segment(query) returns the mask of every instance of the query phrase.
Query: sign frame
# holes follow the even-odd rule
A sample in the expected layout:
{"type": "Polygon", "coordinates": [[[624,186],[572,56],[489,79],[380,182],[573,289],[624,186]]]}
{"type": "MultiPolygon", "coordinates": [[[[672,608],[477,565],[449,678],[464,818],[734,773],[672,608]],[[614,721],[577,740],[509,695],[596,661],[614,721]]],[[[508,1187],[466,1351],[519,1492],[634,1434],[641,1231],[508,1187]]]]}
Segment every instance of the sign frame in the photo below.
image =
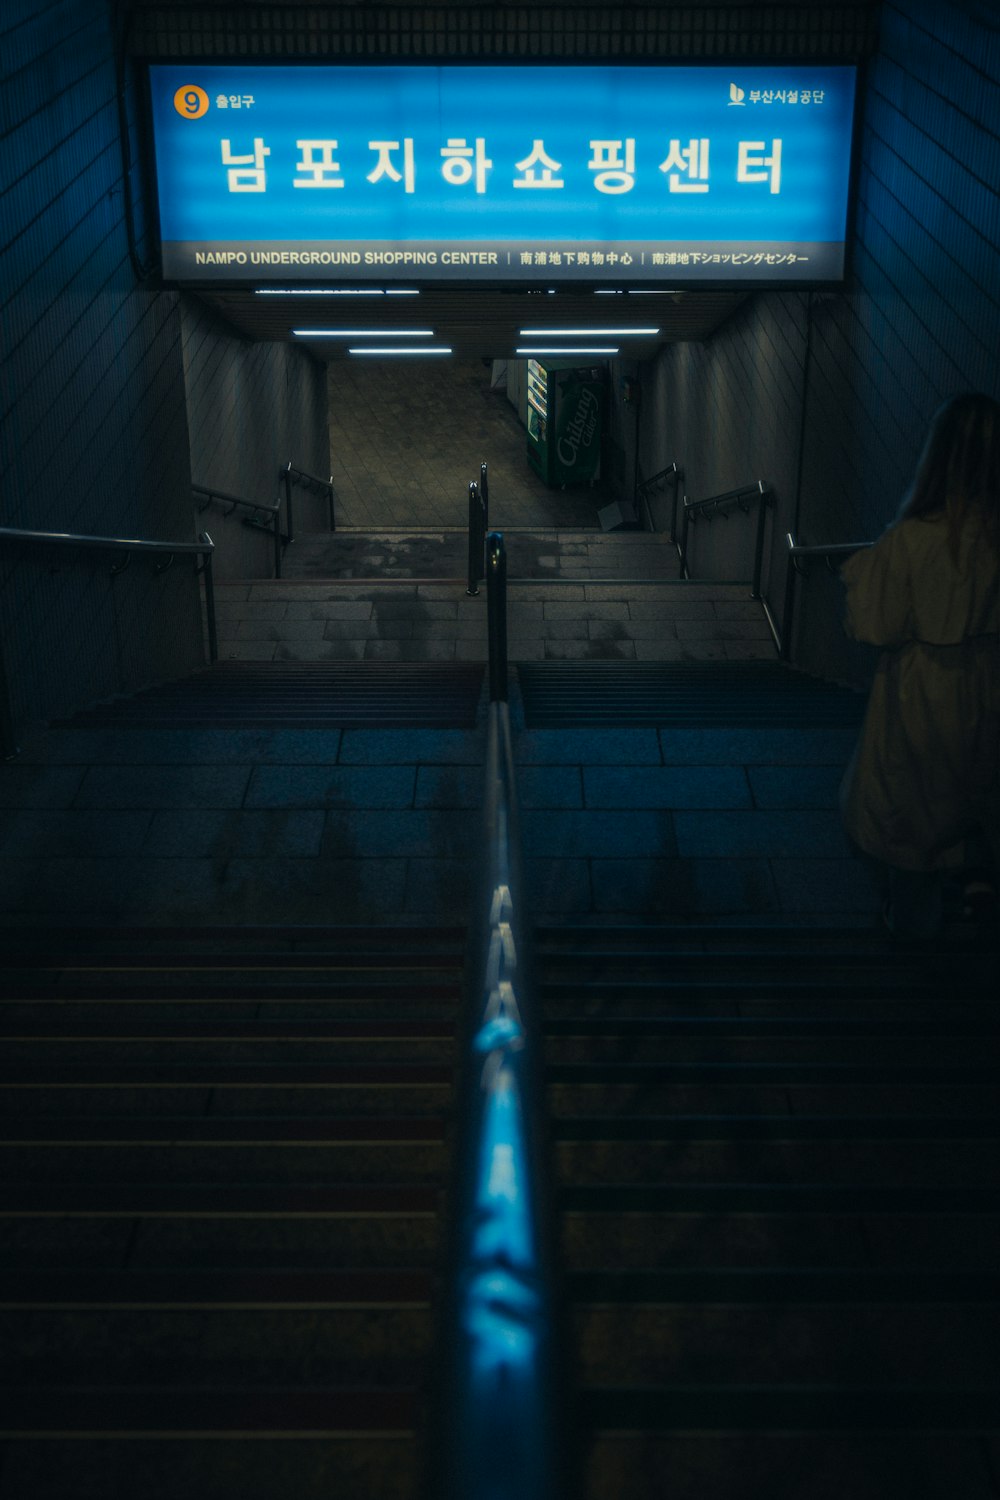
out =
{"type": "MultiPolygon", "coordinates": [[[[444,60],[362,58],[323,61],[200,59],[145,59],[143,69],[149,225],[160,254],[160,283],[166,286],[199,288],[222,291],[287,287],[290,293],[331,286],[363,288],[398,283],[426,290],[476,290],[588,292],[605,287],[630,290],[728,291],[841,289],[851,280],[864,73],[863,62],[837,60],[697,62],[623,59],[604,66],[587,60],[517,59],[444,60]],[[687,265],[665,264],[640,276],[618,265],[593,266],[570,277],[547,265],[512,271],[508,265],[493,263],[481,274],[470,274],[460,262],[432,269],[418,262],[361,266],[344,262],[320,264],[306,273],[286,261],[248,262],[235,268],[212,264],[186,271],[179,268],[176,257],[163,258],[165,245],[161,208],[161,173],[158,160],[153,93],[157,70],[207,75],[224,68],[259,74],[275,70],[340,70],[357,76],[387,67],[396,72],[407,70],[509,73],[550,69],[566,76],[597,69],[630,75],[684,71],[734,80],[751,73],[848,74],[853,96],[840,165],[843,239],[831,241],[840,260],[835,274],[816,274],[811,268],[792,273],[785,267],[761,261],[751,270],[701,266],[695,275],[687,265]]],[[[406,246],[414,242],[402,238],[386,245],[406,246]]],[[[763,120],[769,106],[761,104],[756,118],[763,120]]],[[[291,241],[293,247],[317,242],[291,241]]]]}

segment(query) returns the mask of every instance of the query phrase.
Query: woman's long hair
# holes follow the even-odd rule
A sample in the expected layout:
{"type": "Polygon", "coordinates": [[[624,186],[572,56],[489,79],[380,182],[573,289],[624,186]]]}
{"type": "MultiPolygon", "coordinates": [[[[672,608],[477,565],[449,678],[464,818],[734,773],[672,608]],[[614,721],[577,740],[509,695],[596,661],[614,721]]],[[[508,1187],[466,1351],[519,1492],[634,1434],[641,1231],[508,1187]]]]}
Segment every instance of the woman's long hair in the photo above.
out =
{"type": "Polygon", "coordinates": [[[957,558],[960,535],[969,516],[976,512],[987,541],[996,550],[1000,545],[1000,404],[986,394],[965,393],[948,400],[935,414],[910,488],[900,508],[899,520],[943,514],[947,517],[951,552],[957,558]]]}

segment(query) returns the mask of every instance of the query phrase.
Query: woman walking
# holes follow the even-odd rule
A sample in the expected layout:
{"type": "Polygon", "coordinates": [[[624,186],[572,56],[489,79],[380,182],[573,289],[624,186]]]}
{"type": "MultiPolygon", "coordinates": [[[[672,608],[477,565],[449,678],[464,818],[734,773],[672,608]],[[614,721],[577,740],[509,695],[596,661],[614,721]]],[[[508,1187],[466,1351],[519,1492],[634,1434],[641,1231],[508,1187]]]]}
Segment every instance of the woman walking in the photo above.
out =
{"type": "Polygon", "coordinates": [[[846,829],[861,849],[887,866],[886,926],[899,937],[930,937],[942,929],[944,872],[964,870],[968,899],[986,912],[996,901],[995,879],[1000,855],[1000,652],[998,648],[998,554],[1000,550],[1000,404],[984,394],[963,394],[947,402],[935,416],[911,486],[896,520],[872,547],[855,553],[841,569],[847,589],[846,631],[855,638],[882,648],[857,749],[843,781],[841,797],[846,829]]]}

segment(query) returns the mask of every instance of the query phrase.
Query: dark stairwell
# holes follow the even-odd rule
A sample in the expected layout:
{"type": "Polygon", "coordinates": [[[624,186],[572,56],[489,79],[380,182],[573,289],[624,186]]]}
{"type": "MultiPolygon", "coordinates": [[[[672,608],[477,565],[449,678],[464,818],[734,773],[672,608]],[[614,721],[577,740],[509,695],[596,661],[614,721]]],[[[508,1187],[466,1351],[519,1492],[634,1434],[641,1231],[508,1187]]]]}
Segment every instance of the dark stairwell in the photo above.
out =
{"type": "MultiPolygon", "coordinates": [[[[6,1409],[0,1491],[12,1497],[150,1494],[415,1496],[420,1480],[451,1134],[456,1007],[482,791],[481,664],[339,662],[328,659],[231,665],[38,731],[0,775],[5,804],[5,1119],[6,1409]]],[[[586,580],[514,585],[512,607],[543,645],[513,679],[511,708],[545,1047],[581,1473],[572,1493],[792,1499],[995,1496],[996,1028],[988,989],[996,952],[977,943],[913,955],[891,948],[874,925],[876,893],[841,836],[835,788],[855,735],[860,698],[768,661],[718,659],[770,650],[723,585],[586,580]],[[621,640],[675,642],[665,662],[621,659],[621,640]],[[554,660],[575,640],[585,661],[554,660]]],[[[419,619],[359,584],[306,585],[319,618],[374,622],[419,619]]],[[[461,583],[438,581],[435,641],[486,643],[461,583]]],[[[259,617],[280,631],[297,585],[259,617]]]]}

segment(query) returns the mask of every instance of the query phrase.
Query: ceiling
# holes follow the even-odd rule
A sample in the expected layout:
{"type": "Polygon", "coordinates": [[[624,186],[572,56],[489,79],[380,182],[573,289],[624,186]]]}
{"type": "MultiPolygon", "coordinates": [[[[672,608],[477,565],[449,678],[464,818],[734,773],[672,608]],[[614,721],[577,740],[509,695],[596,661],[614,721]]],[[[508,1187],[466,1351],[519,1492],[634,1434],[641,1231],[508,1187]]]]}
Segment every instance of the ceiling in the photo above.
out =
{"type": "Polygon", "coordinates": [[[243,334],[257,341],[300,341],[322,360],[349,359],[349,348],[444,346],[457,358],[516,358],[518,349],[543,346],[616,348],[622,357],[649,359],[665,344],[705,339],[743,302],[746,293],[727,291],[667,291],[655,293],[575,291],[469,290],[431,287],[412,295],[317,294],[204,289],[197,294],[243,334]],[[523,329],[648,329],[657,331],[643,334],[568,335],[564,332],[535,336],[522,334],[523,329]],[[374,330],[380,336],[299,337],[293,329],[374,330]],[[413,336],[414,330],[431,330],[431,336],[413,336]]]}

